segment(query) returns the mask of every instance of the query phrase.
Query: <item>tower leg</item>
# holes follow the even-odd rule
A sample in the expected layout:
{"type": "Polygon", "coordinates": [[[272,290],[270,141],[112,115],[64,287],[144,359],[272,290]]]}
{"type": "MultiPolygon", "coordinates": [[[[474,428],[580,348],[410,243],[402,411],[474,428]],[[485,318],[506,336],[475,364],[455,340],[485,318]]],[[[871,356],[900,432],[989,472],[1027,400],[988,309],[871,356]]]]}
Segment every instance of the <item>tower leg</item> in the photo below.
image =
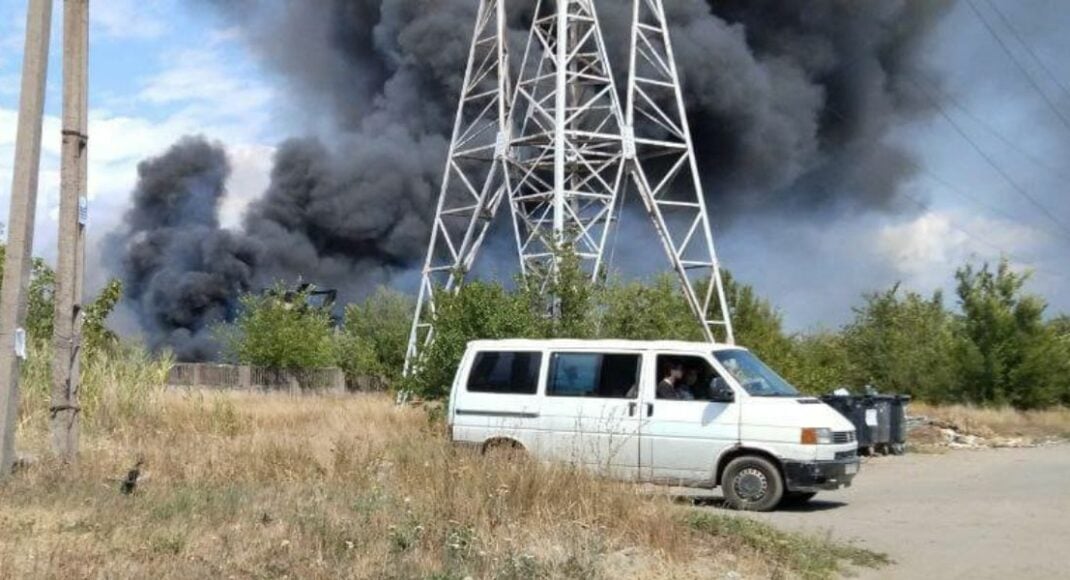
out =
{"type": "Polygon", "coordinates": [[[700,178],[678,72],[667,25],[662,0],[634,0],[626,116],[630,143],[628,152],[633,153],[632,175],[644,204],[654,223],[673,268],[679,276],[687,302],[701,323],[705,338],[712,342],[719,340],[733,345],[735,339],[704,193],[700,178]]]}
{"type": "Polygon", "coordinates": [[[432,340],[437,295],[443,292],[455,292],[463,282],[477,255],[504,195],[502,162],[508,142],[507,122],[511,95],[506,38],[505,0],[481,0],[446,165],[418,296],[417,308],[410,334],[405,367],[406,375],[412,371],[424,346],[432,340]]]}

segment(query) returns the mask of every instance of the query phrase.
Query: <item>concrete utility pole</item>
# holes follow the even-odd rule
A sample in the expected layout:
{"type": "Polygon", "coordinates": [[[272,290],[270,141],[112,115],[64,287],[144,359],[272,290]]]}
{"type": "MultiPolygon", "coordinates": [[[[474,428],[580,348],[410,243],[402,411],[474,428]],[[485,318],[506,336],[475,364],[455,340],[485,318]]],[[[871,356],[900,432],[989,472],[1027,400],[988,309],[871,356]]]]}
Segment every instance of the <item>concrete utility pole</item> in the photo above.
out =
{"type": "Polygon", "coordinates": [[[66,463],[73,462],[77,458],[79,439],[79,390],[82,323],[82,300],[85,258],[84,248],[87,212],[87,113],[88,37],[89,29],[88,18],[89,0],[65,0],[63,60],[64,86],[59,234],[55,303],[53,381],[50,413],[53,451],[66,463]]]}
{"type": "Polygon", "coordinates": [[[29,0],[19,115],[9,218],[4,281],[0,298],[0,439],[0,478],[9,474],[15,460],[15,435],[19,398],[18,385],[20,362],[16,354],[16,335],[23,326],[26,317],[28,288],[31,273],[33,237],[37,196],[48,57],[51,28],[52,0],[29,0]]]}

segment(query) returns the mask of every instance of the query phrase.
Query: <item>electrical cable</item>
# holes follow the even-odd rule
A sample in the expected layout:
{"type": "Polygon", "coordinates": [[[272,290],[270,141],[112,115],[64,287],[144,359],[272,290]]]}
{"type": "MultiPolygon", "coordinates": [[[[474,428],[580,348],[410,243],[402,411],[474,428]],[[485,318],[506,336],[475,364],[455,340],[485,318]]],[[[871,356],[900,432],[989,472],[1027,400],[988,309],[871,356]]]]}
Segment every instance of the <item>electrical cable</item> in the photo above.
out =
{"type": "Polygon", "coordinates": [[[974,0],[967,0],[967,4],[982,23],[988,32],[997,42],[1002,49],[1027,80],[1033,88],[1043,99],[1048,106],[1069,130],[1070,128],[1070,117],[1067,117],[1056,105],[1050,97],[1028,71],[1024,65],[1014,53],[983,14],[977,7],[974,0]]]}
{"type": "Polygon", "coordinates": [[[1044,62],[1011,22],[992,0],[984,0],[989,7],[998,17],[1019,43],[1027,52],[1037,64],[1058,87],[1070,98],[1070,89],[1044,62]]]}
{"type": "Polygon", "coordinates": [[[939,113],[954,129],[986,162],[991,167],[1022,197],[1028,201],[1062,231],[1070,241],[1070,227],[1060,220],[1051,210],[1032,195],[1021,185],[986,152],[976,142],[942,107],[938,107],[939,113]]]}

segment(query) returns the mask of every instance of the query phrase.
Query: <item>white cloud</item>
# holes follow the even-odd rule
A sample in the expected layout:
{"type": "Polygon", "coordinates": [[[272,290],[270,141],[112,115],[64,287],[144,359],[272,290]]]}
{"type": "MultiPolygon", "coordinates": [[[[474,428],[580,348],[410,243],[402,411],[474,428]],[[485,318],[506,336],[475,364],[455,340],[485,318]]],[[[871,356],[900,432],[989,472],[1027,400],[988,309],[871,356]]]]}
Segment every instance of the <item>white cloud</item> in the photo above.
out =
{"type": "Polygon", "coordinates": [[[161,10],[163,3],[159,0],[104,0],[99,2],[94,2],[90,13],[91,23],[108,37],[120,39],[154,39],[163,35],[168,30],[161,10]]]}
{"type": "MultiPolygon", "coordinates": [[[[90,225],[94,239],[104,230],[113,229],[120,221],[137,178],[137,164],[145,158],[160,154],[183,135],[198,134],[226,143],[234,169],[220,217],[225,225],[236,226],[245,207],[267,187],[273,149],[264,143],[275,141],[265,134],[273,93],[255,78],[240,71],[229,71],[224,57],[217,48],[208,48],[180,52],[165,60],[170,67],[144,81],[141,91],[132,98],[107,103],[107,109],[92,106],[89,127],[89,169],[90,225]],[[157,118],[150,118],[144,104],[160,106],[165,113],[157,118]]],[[[58,207],[60,136],[60,120],[52,115],[45,118],[39,197],[37,245],[39,252],[47,257],[54,255],[56,211],[58,207]]],[[[6,219],[17,118],[16,110],[0,108],[0,192],[0,220],[6,219]]]]}
{"type": "Polygon", "coordinates": [[[1027,258],[1043,243],[1035,230],[1012,222],[947,211],[931,211],[909,221],[885,226],[879,232],[876,246],[877,252],[890,262],[908,286],[930,289],[941,287],[948,282],[948,272],[968,261],[981,259],[992,260],[1005,256],[1019,268],[1031,268],[1035,265],[1027,258]]]}
{"type": "Polygon", "coordinates": [[[223,226],[232,228],[238,226],[246,207],[266,190],[270,181],[270,174],[275,148],[261,145],[244,145],[235,147],[230,147],[228,151],[232,169],[231,177],[228,183],[228,190],[220,211],[220,221],[223,226]]]}

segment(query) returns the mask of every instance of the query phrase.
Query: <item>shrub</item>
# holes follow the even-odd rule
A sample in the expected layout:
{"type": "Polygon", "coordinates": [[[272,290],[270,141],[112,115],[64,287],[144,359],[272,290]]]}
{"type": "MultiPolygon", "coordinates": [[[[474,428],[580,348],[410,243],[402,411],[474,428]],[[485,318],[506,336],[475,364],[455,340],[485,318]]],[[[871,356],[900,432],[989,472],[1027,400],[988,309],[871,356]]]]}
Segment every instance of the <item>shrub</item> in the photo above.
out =
{"type": "Polygon", "coordinates": [[[242,297],[240,312],[234,324],[221,326],[216,330],[230,358],[242,364],[279,369],[301,369],[331,367],[337,360],[333,324],[329,311],[309,305],[307,293],[289,294],[279,285],[273,290],[265,294],[248,294],[242,297]]]}

